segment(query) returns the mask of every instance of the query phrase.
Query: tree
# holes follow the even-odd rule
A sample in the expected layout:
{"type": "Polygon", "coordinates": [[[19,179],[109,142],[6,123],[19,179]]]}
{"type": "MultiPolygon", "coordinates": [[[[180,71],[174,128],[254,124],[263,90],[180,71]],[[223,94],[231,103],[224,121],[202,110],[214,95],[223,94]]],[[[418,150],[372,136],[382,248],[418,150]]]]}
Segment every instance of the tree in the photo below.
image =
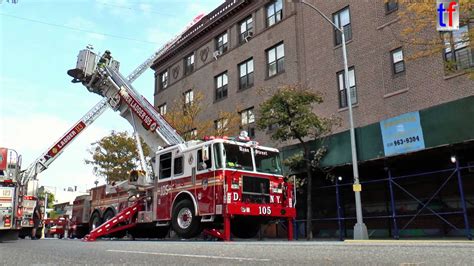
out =
{"type": "Polygon", "coordinates": [[[45,195],[47,195],[47,205],[49,206],[44,206],[49,209],[53,208],[53,206],[55,199],[55,195],[52,193],[45,192],[44,190],[38,193],[38,199],[41,201],[45,201],[45,195]]]}
{"type": "Polygon", "coordinates": [[[473,66],[456,57],[462,54],[467,58],[471,54],[474,47],[474,9],[472,0],[460,0],[459,5],[456,9],[460,11],[460,26],[466,25],[470,28],[462,27],[458,32],[437,32],[436,28],[438,23],[437,19],[436,4],[436,0],[417,1],[405,0],[399,1],[400,10],[398,13],[398,17],[402,26],[401,34],[397,35],[397,39],[410,49],[411,54],[406,57],[409,60],[414,60],[425,57],[436,56],[443,55],[445,60],[445,72],[450,73],[461,69],[470,72],[470,77],[474,78],[473,66]],[[453,53],[450,51],[459,51],[453,53]],[[465,51],[460,52],[461,49],[465,51]]]}
{"type": "Polygon", "coordinates": [[[303,150],[303,159],[307,174],[306,182],[307,188],[307,218],[306,231],[308,240],[312,239],[312,206],[311,202],[312,174],[312,161],[310,148],[306,139],[320,139],[330,133],[337,119],[320,117],[313,112],[314,105],[323,103],[323,99],[320,93],[314,92],[310,88],[302,87],[298,85],[288,85],[279,88],[269,99],[260,104],[260,110],[257,122],[257,127],[262,130],[272,127],[271,134],[271,138],[282,142],[296,139],[303,150]]]}
{"type": "MultiPolygon", "coordinates": [[[[91,144],[89,152],[92,156],[91,160],[86,159],[84,163],[94,166],[94,174],[99,177],[105,178],[106,182],[110,184],[115,181],[120,181],[128,179],[129,172],[138,168],[140,164],[138,151],[137,150],[135,139],[126,132],[118,132],[112,131],[111,135],[104,137],[100,140],[91,144]]],[[[147,156],[150,154],[150,149],[142,140],[144,155],[147,156]]]]}
{"type": "Polygon", "coordinates": [[[211,135],[215,135],[219,136],[235,134],[238,133],[239,125],[240,121],[237,112],[226,112],[221,110],[217,110],[218,118],[217,120],[207,119],[202,119],[202,111],[208,107],[204,102],[204,96],[200,91],[193,94],[192,99],[186,98],[189,97],[184,94],[180,98],[175,100],[169,111],[165,114],[165,118],[172,127],[177,130],[186,141],[201,138],[198,136],[211,135]],[[215,125],[220,122],[221,128],[215,125]]]}

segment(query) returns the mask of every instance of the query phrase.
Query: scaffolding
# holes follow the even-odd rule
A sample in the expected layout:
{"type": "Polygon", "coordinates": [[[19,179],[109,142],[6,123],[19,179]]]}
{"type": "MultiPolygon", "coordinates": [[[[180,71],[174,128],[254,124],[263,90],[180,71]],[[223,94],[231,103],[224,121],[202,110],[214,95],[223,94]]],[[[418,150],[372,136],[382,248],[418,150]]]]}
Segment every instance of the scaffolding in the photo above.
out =
{"type": "MultiPolygon", "coordinates": [[[[459,161],[454,157],[452,161],[454,167],[450,167],[442,169],[399,175],[394,175],[391,168],[388,166],[384,167],[385,176],[359,182],[364,186],[371,184],[378,183],[388,185],[389,194],[389,203],[387,207],[388,213],[380,215],[364,215],[364,220],[369,222],[375,220],[389,220],[390,228],[387,228],[391,238],[398,239],[402,238],[401,231],[408,229],[418,217],[435,217],[440,220],[445,226],[472,241],[472,235],[468,213],[467,200],[464,192],[463,177],[463,172],[472,171],[472,165],[461,166],[459,161]],[[439,184],[430,196],[421,198],[413,193],[413,188],[408,188],[408,186],[402,184],[403,180],[412,180],[425,177],[436,178],[439,184]],[[454,186],[453,182],[457,183],[457,190],[456,200],[459,207],[456,209],[442,207],[438,209],[431,206],[437,196],[450,184],[454,186]],[[414,203],[418,205],[417,209],[410,213],[406,213],[397,210],[397,207],[403,206],[404,202],[397,201],[401,194],[408,198],[414,203]],[[447,217],[455,217],[463,222],[455,223],[449,220],[447,217]],[[395,192],[398,192],[398,198],[395,192]]],[[[345,225],[347,221],[354,221],[355,223],[356,218],[352,216],[346,216],[344,211],[345,207],[342,202],[343,194],[343,190],[349,191],[352,187],[352,182],[344,182],[339,178],[335,178],[333,185],[320,186],[313,189],[317,191],[334,189],[334,194],[336,206],[336,217],[332,217],[316,218],[312,220],[315,225],[334,222],[338,223],[336,234],[341,241],[347,237],[347,230],[345,225]]],[[[294,228],[296,239],[307,234],[304,231],[306,220],[296,220],[294,228]]],[[[365,190],[366,195],[367,194],[375,191],[365,190]]],[[[371,229],[368,224],[370,236],[371,229]]],[[[350,196],[354,197],[352,192],[350,196]]]]}

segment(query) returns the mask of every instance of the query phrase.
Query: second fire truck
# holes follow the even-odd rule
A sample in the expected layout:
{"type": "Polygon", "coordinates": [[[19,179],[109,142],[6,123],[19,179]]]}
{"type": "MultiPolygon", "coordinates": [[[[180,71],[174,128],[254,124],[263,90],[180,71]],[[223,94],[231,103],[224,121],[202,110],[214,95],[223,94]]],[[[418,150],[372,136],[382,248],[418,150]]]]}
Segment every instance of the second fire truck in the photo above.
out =
{"type": "Polygon", "coordinates": [[[296,214],[293,202],[292,186],[283,179],[278,150],[262,146],[244,136],[235,139],[221,138],[212,138],[201,141],[184,141],[181,137],[160,115],[152,105],[131,86],[130,82],[119,73],[119,62],[114,60],[108,51],[101,57],[86,49],[79,52],[76,68],[68,71],[74,82],[83,84],[89,91],[97,94],[107,100],[109,105],[130,123],[152,150],[151,171],[133,173],[129,184],[135,187],[137,193],[130,198],[131,204],[91,232],[85,239],[93,240],[101,236],[125,230],[135,230],[140,232],[142,228],[151,234],[163,236],[172,228],[179,237],[192,238],[201,233],[203,229],[213,236],[229,241],[232,233],[237,237],[247,238],[255,236],[261,224],[277,219],[285,219],[288,226],[288,238],[292,240],[293,220],[296,214]]]}

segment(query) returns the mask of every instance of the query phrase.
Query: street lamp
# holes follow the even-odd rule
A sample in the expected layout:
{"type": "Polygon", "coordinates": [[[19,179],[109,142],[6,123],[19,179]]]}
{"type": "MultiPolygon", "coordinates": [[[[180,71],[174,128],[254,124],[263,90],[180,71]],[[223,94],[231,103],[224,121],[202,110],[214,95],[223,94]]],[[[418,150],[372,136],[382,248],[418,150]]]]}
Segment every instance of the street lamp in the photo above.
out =
{"type": "Polygon", "coordinates": [[[294,3],[299,3],[304,4],[308,6],[314,10],[320,15],[328,22],[337,30],[341,32],[342,42],[342,47],[344,63],[345,83],[345,87],[348,106],[349,113],[350,131],[351,149],[354,180],[354,184],[353,189],[355,193],[356,214],[357,222],[354,226],[354,239],[368,239],[367,227],[363,222],[360,191],[361,191],[360,187],[357,156],[353,117],[351,97],[350,95],[349,78],[347,58],[346,46],[344,30],[342,26],[340,28],[335,24],[325,15],[317,8],[313,5],[303,0],[287,0],[287,2],[294,3]]]}

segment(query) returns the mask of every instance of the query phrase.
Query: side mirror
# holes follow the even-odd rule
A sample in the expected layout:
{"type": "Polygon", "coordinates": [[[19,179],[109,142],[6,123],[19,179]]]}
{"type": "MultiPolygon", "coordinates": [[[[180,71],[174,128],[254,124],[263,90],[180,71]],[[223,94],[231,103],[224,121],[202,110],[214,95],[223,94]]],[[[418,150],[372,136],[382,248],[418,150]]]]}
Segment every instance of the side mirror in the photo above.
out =
{"type": "Polygon", "coordinates": [[[209,146],[203,146],[202,149],[202,161],[205,161],[209,160],[209,146]]]}

